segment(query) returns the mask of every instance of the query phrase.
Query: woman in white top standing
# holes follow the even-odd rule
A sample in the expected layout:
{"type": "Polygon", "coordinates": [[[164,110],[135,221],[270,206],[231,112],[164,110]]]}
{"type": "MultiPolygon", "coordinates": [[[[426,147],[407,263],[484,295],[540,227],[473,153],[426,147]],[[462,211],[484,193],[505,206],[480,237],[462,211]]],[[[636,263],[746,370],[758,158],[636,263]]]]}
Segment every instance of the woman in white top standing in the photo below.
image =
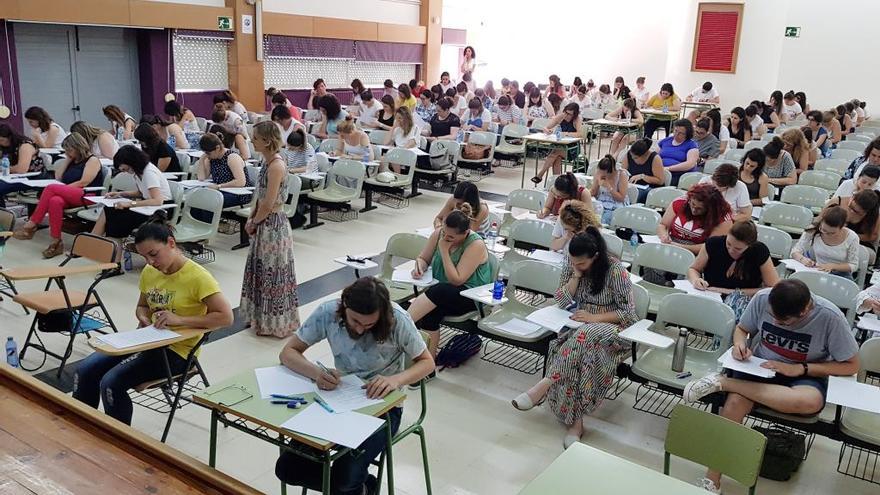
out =
{"type": "Polygon", "coordinates": [[[334,156],[360,161],[364,161],[365,154],[367,157],[367,161],[373,161],[374,157],[372,148],[369,137],[365,132],[355,126],[353,121],[348,117],[337,125],[337,132],[339,137],[337,148],[334,153],[334,156]]]}
{"type": "Polygon", "coordinates": [[[71,125],[71,132],[80,134],[85,138],[91,149],[92,154],[100,158],[105,158],[112,159],[119,148],[117,141],[110,133],[102,129],[93,126],[83,121],[78,121],[71,125]]]}
{"type": "Polygon", "coordinates": [[[459,80],[462,80],[462,76],[466,73],[471,73],[471,79],[473,79],[473,73],[475,69],[475,52],[472,46],[466,46],[463,51],[463,60],[460,66],[459,80]]]}
{"type": "Polygon", "coordinates": [[[845,208],[838,206],[832,206],[825,209],[819,217],[818,225],[805,231],[791,252],[791,257],[809,267],[814,267],[822,271],[852,279],[852,273],[858,269],[859,257],[859,238],[857,234],[846,227],[847,213],[845,208]]]}
{"type": "Polygon", "coordinates": [[[734,216],[734,221],[751,219],[752,206],[747,187],[743,182],[739,180],[739,170],[734,164],[726,163],[717,167],[711,176],[703,178],[699,183],[711,183],[719,190],[726,201],[727,201],[734,216]]]}
{"type": "Polygon", "coordinates": [[[61,144],[68,133],[58,124],[57,124],[43,108],[35,106],[27,109],[24,115],[28,123],[32,129],[31,138],[37,148],[61,148],[61,144]]]}

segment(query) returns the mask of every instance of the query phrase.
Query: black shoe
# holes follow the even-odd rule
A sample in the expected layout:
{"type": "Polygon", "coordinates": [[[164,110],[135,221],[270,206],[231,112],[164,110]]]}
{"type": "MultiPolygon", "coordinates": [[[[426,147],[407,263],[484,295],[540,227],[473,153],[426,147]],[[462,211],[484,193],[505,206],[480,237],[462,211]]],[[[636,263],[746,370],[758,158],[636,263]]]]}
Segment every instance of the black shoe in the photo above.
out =
{"type": "Polygon", "coordinates": [[[368,474],[364,486],[366,495],[378,495],[379,492],[378,487],[378,479],[373,474],[368,474]]]}
{"type": "MultiPolygon", "coordinates": [[[[426,383],[432,380],[436,377],[436,371],[433,371],[423,379],[426,383]]],[[[420,381],[409,384],[409,388],[412,390],[418,390],[420,387],[420,381]]]]}

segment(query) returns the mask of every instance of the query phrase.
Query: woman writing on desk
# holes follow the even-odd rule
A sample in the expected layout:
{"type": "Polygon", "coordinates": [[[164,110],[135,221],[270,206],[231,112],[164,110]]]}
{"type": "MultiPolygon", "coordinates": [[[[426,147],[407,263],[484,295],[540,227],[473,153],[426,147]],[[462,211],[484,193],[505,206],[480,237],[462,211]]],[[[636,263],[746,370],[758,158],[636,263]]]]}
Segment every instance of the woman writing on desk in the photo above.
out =
{"type": "MultiPolygon", "coordinates": [[[[609,120],[622,121],[635,123],[640,125],[644,124],[644,117],[641,111],[637,107],[636,101],[632,98],[628,98],[623,101],[623,105],[610,113],[605,117],[609,120]]],[[[634,134],[624,134],[618,130],[612,135],[611,146],[609,154],[616,157],[618,152],[627,144],[636,138],[634,134]],[[623,141],[626,137],[626,143],[623,141]]]]}
{"type": "Polygon", "coordinates": [[[805,231],[791,251],[791,258],[809,267],[814,267],[821,271],[846,278],[853,279],[852,273],[858,269],[859,259],[859,236],[846,226],[847,212],[844,207],[832,206],[825,209],[818,218],[818,224],[805,231]]]}
{"type": "Polygon", "coordinates": [[[443,207],[434,219],[433,226],[435,229],[443,227],[446,217],[453,211],[462,209],[462,205],[467,204],[470,210],[470,229],[481,235],[485,235],[489,230],[491,226],[491,220],[487,203],[481,200],[477,186],[473,182],[462,181],[457,184],[452,195],[446,202],[443,207]]]}
{"type": "MultiPolygon", "coordinates": [[[[139,327],[154,326],[160,329],[168,328],[176,331],[219,328],[233,324],[233,314],[229,303],[223,295],[217,282],[206,269],[188,259],[177,249],[171,226],[166,223],[166,211],[160,210],[135,232],[134,241],[138,253],[146,259],[147,264],[142,271],[139,284],[139,299],[135,313],[139,327]]],[[[105,413],[126,424],[131,424],[133,409],[128,390],[142,383],[166,377],[165,356],[172,375],[184,373],[188,355],[202,337],[198,335],[163,347],[158,347],[131,355],[110,356],[95,352],[79,364],[74,374],[73,397],[96,409],[102,400],[105,413]]]]}
{"type": "Polygon", "coordinates": [[[374,161],[374,155],[369,136],[362,130],[356,127],[354,123],[351,119],[347,119],[339,123],[337,129],[339,136],[337,147],[334,154],[338,157],[361,161],[366,157],[370,161],[374,161]]]}
{"type": "Polygon", "coordinates": [[[561,207],[564,202],[568,200],[578,200],[583,202],[588,205],[592,205],[592,199],[589,189],[579,183],[573,173],[568,172],[555,178],[554,186],[550,189],[546,202],[536,216],[541,219],[551,215],[558,215],[561,207]]]}
{"type": "MultiPolygon", "coordinates": [[[[201,181],[209,180],[214,183],[209,186],[215,189],[249,187],[255,186],[253,182],[245,172],[245,162],[240,156],[227,147],[222,139],[225,138],[227,143],[231,140],[229,136],[219,132],[215,134],[205,134],[200,139],[200,147],[204,154],[198,161],[197,174],[197,179],[201,181]]],[[[223,197],[223,208],[242,205],[250,201],[250,195],[238,195],[222,191],[223,197]]],[[[203,210],[192,210],[200,215],[203,210]]]]}
{"type": "Polygon", "coordinates": [[[439,283],[430,287],[411,302],[408,312],[418,327],[428,333],[430,337],[429,349],[432,355],[436,355],[439,342],[440,324],[444,317],[461,315],[474,310],[474,302],[460,295],[463,290],[492,283],[492,276],[488,250],[480,235],[470,229],[472,212],[469,204],[463,203],[459,209],[448,214],[442,227],[435,230],[426,243],[425,247],[416,259],[412,274],[413,278],[421,278],[430,267],[433,276],[439,283]]]}
{"type": "MultiPolygon", "coordinates": [[[[573,137],[577,138],[582,136],[582,124],[580,116],[580,108],[577,103],[569,103],[564,107],[563,111],[553,117],[543,130],[544,134],[548,134],[559,125],[562,137],[573,137]]],[[[566,150],[555,149],[547,156],[541,169],[531,180],[536,185],[543,181],[548,170],[552,169],[554,174],[557,175],[561,172],[561,164],[563,160],[574,161],[579,153],[579,147],[572,147],[566,150]]]]}
{"type": "Polygon", "coordinates": [[[706,183],[700,183],[691,187],[686,196],[674,199],[666,210],[657,228],[657,234],[662,243],[673,244],[687,249],[693,253],[698,254],[706,240],[712,236],[725,235],[729,230],[733,221],[731,209],[721,192],[714,184],[706,183]]]}
{"type": "MultiPolygon", "coordinates": [[[[39,179],[45,172],[45,163],[38,149],[33,141],[19,133],[7,124],[3,123],[0,126],[0,156],[10,160],[10,174],[36,173],[32,178],[39,179]]],[[[6,207],[5,198],[7,194],[27,190],[29,187],[21,183],[14,183],[0,182],[0,207],[6,207]]]]}
{"type": "Polygon", "coordinates": [[[547,400],[555,416],[568,427],[563,442],[564,449],[579,441],[584,431],[583,417],[595,411],[601,404],[613,380],[618,364],[630,348],[628,343],[617,336],[620,331],[634,324],[638,319],[629,275],[619,261],[609,256],[604,239],[597,229],[589,226],[584,233],[576,235],[570,242],[555,299],[558,307],[573,310],[572,319],[581,325],[576,328],[564,328],[550,344],[547,376],[511,401],[514,408],[521,411],[527,411],[547,400]]]}

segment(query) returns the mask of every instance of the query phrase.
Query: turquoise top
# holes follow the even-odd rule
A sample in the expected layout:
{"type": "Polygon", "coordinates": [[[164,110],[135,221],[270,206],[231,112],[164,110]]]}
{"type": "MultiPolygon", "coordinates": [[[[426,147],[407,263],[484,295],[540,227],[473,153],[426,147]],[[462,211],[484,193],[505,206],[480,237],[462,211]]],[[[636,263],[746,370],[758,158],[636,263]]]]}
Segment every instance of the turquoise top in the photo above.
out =
{"type": "MultiPolygon", "coordinates": [[[[480,265],[479,265],[464,285],[469,288],[485,285],[493,282],[492,279],[491,267],[488,260],[480,265]]],[[[446,276],[442,258],[436,247],[431,262],[433,277],[441,283],[449,283],[446,276]]],[[[454,265],[458,265],[462,255],[469,245],[473,242],[481,239],[480,235],[472,231],[467,237],[462,245],[450,253],[450,257],[454,265]]]]}

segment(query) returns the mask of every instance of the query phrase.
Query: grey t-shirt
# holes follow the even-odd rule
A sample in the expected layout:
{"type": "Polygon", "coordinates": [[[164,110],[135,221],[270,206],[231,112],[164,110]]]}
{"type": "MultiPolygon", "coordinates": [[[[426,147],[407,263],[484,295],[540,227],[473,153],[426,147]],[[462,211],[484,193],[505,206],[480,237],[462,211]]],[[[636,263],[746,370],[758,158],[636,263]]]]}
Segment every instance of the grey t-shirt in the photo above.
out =
{"type": "Polygon", "coordinates": [[[693,139],[699,146],[699,155],[704,158],[713,158],[718,156],[720,152],[720,140],[711,133],[701,140],[693,139]]]}
{"type": "Polygon", "coordinates": [[[804,363],[834,361],[840,362],[848,360],[857,354],[858,346],[842,313],[834,304],[819,296],[812,295],[813,308],[807,316],[795,326],[783,327],[775,322],[770,310],[768,288],[760,291],[752,298],[741,318],[738,325],[754,337],[757,333],[759,338],[752,338],[750,345],[755,356],[766,359],[789,363],[804,363]]]}
{"type": "Polygon", "coordinates": [[[306,344],[312,345],[326,338],[330,345],[336,369],[344,375],[353,373],[366,381],[377,375],[389,376],[402,372],[405,366],[404,357],[414,358],[426,350],[426,346],[409,314],[396,303],[392,303],[395,322],[389,337],[385,342],[377,342],[372,332],[367,332],[358,339],[351,338],[343,322],[337,319],[336,312],[340,301],[336,299],[322,303],[296,332],[297,337],[306,344]]]}

